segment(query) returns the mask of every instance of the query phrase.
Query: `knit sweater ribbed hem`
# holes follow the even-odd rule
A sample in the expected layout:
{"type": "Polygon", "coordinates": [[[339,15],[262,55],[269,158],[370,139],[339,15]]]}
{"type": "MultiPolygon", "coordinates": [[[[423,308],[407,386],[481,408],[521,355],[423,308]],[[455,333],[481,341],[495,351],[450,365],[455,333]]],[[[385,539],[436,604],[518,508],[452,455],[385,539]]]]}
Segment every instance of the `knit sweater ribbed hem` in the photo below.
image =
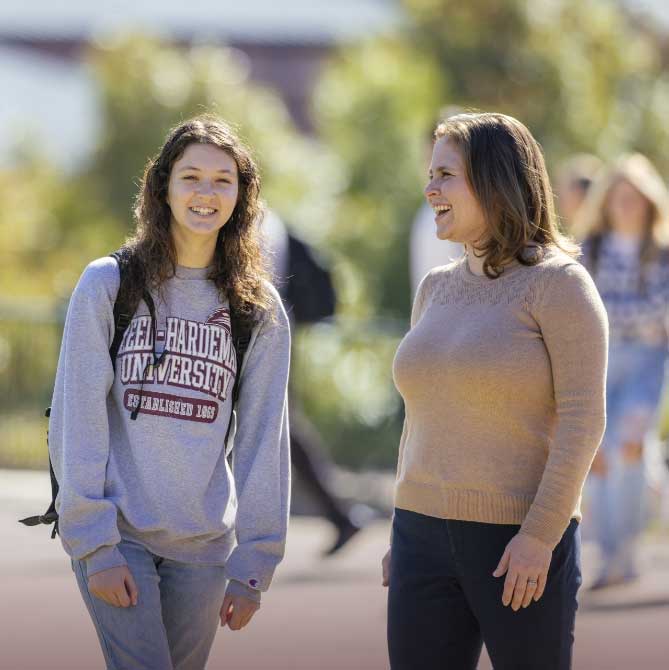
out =
{"type": "MultiPolygon", "coordinates": [[[[504,493],[452,488],[447,486],[439,487],[413,482],[404,481],[398,483],[395,490],[394,507],[438,518],[498,524],[521,525],[525,519],[533,501],[533,496],[520,495],[516,496],[504,493]]],[[[577,520],[581,521],[580,503],[571,516],[577,520]]]]}

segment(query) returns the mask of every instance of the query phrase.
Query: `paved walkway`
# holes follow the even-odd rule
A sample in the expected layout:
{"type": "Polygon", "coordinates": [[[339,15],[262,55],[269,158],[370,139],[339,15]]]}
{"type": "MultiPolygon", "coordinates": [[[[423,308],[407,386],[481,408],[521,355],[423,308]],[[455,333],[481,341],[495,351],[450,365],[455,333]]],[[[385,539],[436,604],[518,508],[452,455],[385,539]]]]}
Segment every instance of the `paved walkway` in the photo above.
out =
{"type": "MultiPolygon", "coordinates": [[[[299,517],[292,519],[286,559],[280,567],[271,590],[264,598],[262,608],[248,629],[235,633],[223,629],[217,637],[208,668],[232,670],[380,670],[387,668],[385,641],[385,591],[380,585],[379,560],[386,548],[388,521],[374,522],[334,559],[322,560],[319,553],[331,540],[329,527],[317,518],[299,517]]],[[[48,477],[42,473],[0,471],[0,524],[3,550],[0,554],[2,596],[0,600],[0,669],[5,670],[94,670],[104,667],[92,626],[83,607],[67,560],[58,541],[50,541],[46,529],[28,529],[15,522],[18,517],[39,511],[49,494],[48,477]]],[[[649,536],[643,551],[647,572],[639,584],[593,595],[583,591],[578,621],[575,670],[667,670],[669,655],[669,537],[649,536]]],[[[591,549],[586,546],[583,557],[586,580],[594,559],[591,549]]],[[[491,670],[487,658],[480,663],[480,670],[491,670]]]]}

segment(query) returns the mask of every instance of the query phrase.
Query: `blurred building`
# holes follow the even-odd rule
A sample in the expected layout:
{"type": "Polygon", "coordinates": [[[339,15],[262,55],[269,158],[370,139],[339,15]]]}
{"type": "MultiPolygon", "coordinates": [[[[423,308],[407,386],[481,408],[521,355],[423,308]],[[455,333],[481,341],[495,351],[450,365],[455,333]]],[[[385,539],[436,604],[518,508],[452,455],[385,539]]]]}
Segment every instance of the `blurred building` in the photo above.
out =
{"type": "Polygon", "coordinates": [[[221,44],[239,49],[248,60],[249,75],[252,80],[275,87],[280,93],[298,127],[308,133],[312,128],[309,113],[309,101],[313,87],[324,61],[334,46],[392,29],[400,14],[399,3],[395,0],[248,0],[240,3],[229,0],[191,0],[187,3],[165,2],[161,0],[118,0],[102,3],[73,0],[63,3],[34,0],[29,3],[0,3],[0,91],[0,163],[8,162],[16,148],[39,142],[49,156],[65,167],[73,167],[93,144],[98,130],[95,86],[83,60],[89,44],[102,43],[114,34],[135,31],[164,38],[177,44],[221,44]]]}

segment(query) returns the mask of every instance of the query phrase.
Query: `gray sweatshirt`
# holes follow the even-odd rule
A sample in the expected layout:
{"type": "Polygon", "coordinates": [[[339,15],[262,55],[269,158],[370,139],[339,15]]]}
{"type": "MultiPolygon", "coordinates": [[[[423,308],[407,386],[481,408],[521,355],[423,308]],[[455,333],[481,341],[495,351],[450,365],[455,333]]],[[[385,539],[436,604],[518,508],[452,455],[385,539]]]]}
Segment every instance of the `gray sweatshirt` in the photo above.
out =
{"type": "Polygon", "coordinates": [[[156,306],[156,352],[167,351],[155,369],[152,363],[153,338],[148,308],[141,302],[120,346],[114,373],[108,351],[113,337],[113,306],[119,286],[117,261],[109,257],[96,260],[85,269],[74,291],[68,309],[57,372],[50,421],[50,453],[60,489],[56,505],[63,547],[73,559],[85,559],[88,575],[127,563],[116,546],[122,538],[136,541],[159,556],[183,562],[224,565],[233,590],[257,597],[268,588],[275,568],[283,555],[289,512],[290,472],[287,396],[290,344],[288,321],[277,292],[271,287],[274,320],[266,315],[254,330],[244,359],[234,435],[232,472],[226,459],[224,440],[231,412],[231,393],[237,369],[227,302],[221,302],[215,285],[205,278],[208,270],[178,267],[177,274],[152,295],[156,306]],[[136,420],[129,419],[138,402],[141,406],[136,420]]]}

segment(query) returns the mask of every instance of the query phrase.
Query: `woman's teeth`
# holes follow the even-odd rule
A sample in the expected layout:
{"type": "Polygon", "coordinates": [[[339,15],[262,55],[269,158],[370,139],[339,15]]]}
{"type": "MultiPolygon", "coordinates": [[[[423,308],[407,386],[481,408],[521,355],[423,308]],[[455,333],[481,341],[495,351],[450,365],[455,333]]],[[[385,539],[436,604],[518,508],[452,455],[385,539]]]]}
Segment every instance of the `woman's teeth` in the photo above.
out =
{"type": "Polygon", "coordinates": [[[439,216],[451,210],[451,207],[447,205],[437,205],[433,206],[434,213],[438,216],[439,216]]]}
{"type": "Polygon", "coordinates": [[[200,207],[190,207],[189,210],[201,216],[208,216],[216,212],[216,209],[212,208],[200,207]]]}

